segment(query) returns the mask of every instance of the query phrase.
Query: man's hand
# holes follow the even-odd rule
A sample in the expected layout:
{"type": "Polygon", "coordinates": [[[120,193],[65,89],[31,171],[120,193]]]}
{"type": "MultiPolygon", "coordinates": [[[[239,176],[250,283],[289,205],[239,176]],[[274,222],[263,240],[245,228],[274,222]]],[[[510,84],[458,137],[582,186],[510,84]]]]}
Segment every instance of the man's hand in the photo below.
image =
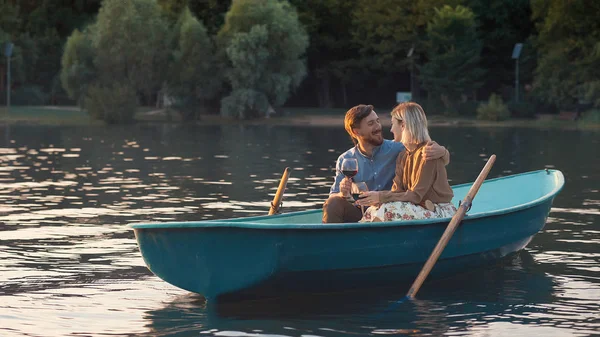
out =
{"type": "Polygon", "coordinates": [[[376,205],[380,204],[380,192],[378,191],[370,191],[368,192],[364,192],[360,194],[359,198],[356,202],[357,205],[364,206],[369,206],[376,205]]]}
{"type": "Polygon", "coordinates": [[[447,152],[445,147],[441,146],[435,142],[431,140],[425,147],[423,152],[425,161],[432,160],[442,158],[447,152]]]}
{"type": "Polygon", "coordinates": [[[345,177],[344,177],[340,183],[340,187],[339,185],[341,196],[344,197],[350,195],[351,192],[352,182],[349,178],[345,177]]]}

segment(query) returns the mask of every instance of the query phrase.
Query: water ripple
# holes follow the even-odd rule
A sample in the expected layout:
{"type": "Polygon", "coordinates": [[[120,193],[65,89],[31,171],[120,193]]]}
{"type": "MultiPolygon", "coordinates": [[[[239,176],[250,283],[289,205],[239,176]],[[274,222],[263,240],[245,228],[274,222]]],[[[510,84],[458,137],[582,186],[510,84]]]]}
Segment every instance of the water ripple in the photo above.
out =
{"type": "Polygon", "coordinates": [[[534,237],[527,250],[492,267],[435,283],[427,283],[417,300],[389,311],[389,307],[404,296],[405,289],[395,288],[253,302],[213,308],[202,298],[164,283],[148,270],[140,254],[132,231],[124,225],[128,223],[214,219],[267,214],[285,167],[292,168],[283,203],[283,212],[319,208],[329,193],[336,157],[350,145],[343,129],[230,126],[192,127],[171,125],[123,127],[48,128],[31,126],[0,131],[7,141],[0,151],[0,336],[40,336],[107,335],[130,336],[360,336],[371,335],[452,336],[495,336],[524,335],[573,336],[598,334],[599,326],[600,200],[598,194],[600,158],[564,149],[571,144],[597,142],[597,134],[570,130],[551,137],[543,130],[462,128],[462,138],[451,128],[432,129],[437,142],[450,145],[452,160],[447,170],[454,184],[472,181],[488,153],[497,153],[496,176],[553,166],[565,172],[567,183],[563,192],[557,196],[545,229],[534,237]]]}

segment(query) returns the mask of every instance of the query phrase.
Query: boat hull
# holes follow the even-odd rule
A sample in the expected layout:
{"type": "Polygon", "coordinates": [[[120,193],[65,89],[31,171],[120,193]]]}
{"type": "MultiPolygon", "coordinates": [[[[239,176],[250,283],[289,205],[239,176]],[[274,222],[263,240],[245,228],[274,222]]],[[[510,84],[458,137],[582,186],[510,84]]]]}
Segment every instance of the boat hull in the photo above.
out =
{"type": "MultiPolygon", "coordinates": [[[[279,228],[239,227],[236,222],[213,222],[211,227],[133,228],[143,257],[151,272],[177,287],[204,295],[209,300],[232,300],[242,298],[258,298],[290,292],[335,291],[346,289],[392,285],[413,280],[446,228],[448,221],[425,224],[394,226],[364,226],[352,228],[309,227],[279,228]]],[[[495,216],[465,218],[450,241],[432,272],[431,277],[439,277],[491,262],[524,248],[536,233],[544,227],[552,202],[552,197],[534,206],[495,216]]]]}

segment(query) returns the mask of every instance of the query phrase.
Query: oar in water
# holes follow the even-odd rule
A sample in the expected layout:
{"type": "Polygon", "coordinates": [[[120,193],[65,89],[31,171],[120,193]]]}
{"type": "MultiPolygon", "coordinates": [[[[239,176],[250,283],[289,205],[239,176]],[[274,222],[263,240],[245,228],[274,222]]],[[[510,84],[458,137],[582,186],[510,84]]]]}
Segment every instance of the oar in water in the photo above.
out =
{"type": "Polygon", "coordinates": [[[281,202],[287,183],[289,176],[289,167],[286,167],[283,174],[279,185],[277,191],[271,204],[271,209],[270,207],[269,215],[272,215],[277,213],[279,209],[281,202]]]}
{"type": "Polygon", "coordinates": [[[440,256],[458,226],[470,208],[473,200],[484,180],[485,180],[495,161],[496,156],[492,155],[489,159],[481,172],[465,197],[459,207],[456,213],[453,217],[433,251],[422,269],[409,290],[405,298],[409,299],[413,299],[440,256]]]}

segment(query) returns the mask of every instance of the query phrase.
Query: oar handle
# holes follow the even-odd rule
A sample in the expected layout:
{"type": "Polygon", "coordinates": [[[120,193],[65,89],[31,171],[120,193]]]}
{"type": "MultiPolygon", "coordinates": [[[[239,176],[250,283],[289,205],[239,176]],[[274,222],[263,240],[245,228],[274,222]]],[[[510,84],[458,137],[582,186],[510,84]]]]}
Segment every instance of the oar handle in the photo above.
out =
{"type": "Polygon", "coordinates": [[[420,288],[437,261],[458,226],[471,206],[471,203],[495,162],[496,156],[492,155],[489,159],[460,205],[456,213],[453,217],[436,246],[409,290],[406,296],[410,299],[414,298],[414,297],[420,288]]]}
{"type": "Polygon", "coordinates": [[[285,190],[289,176],[289,171],[290,173],[289,167],[286,167],[283,174],[279,185],[277,191],[271,204],[271,207],[269,211],[269,215],[272,215],[277,213],[285,190]]]}

